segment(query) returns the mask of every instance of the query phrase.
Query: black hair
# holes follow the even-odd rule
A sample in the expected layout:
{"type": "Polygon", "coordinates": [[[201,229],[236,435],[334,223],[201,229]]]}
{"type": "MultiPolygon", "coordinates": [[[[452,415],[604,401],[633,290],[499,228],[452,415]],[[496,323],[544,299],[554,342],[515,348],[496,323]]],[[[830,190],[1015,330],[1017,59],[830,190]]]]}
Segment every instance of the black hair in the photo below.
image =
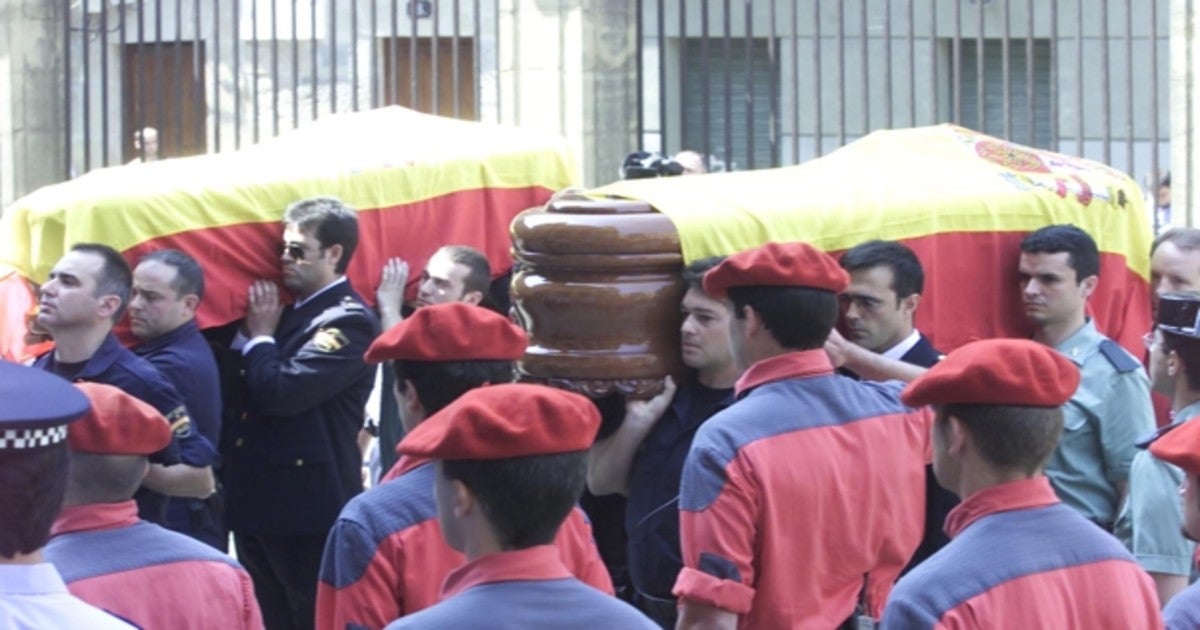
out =
{"type": "Polygon", "coordinates": [[[889,268],[892,273],[892,289],[900,299],[923,292],[924,274],[920,261],[912,250],[904,244],[895,241],[871,240],[857,245],[846,251],[840,259],[839,263],[842,268],[850,272],[882,266],[889,268]]]}
{"type": "Polygon", "coordinates": [[[186,253],[176,249],[155,250],[139,259],[139,264],[146,262],[157,262],[172,267],[177,273],[175,280],[171,283],[171,287],[178,296],[193,294],[202,299],[205,291],[205,282],[203,270],[197,261],[186,253]]]}
{"type": "Polygon", "coordinates": [[[1064,252],[1068,254],[1068,265],[1075,270],[1077,284],[1091,276],[1099,275],[1099,252],[1095,241],[1088,233],[1074,225],[1050,225],[1039,229],[1026,236],[1021,243],[1020,248],[1023,253],[1044,253],[1055,254],[1064,252]]]}
{"type": "Polygon", "coordinates": [[[461,482],[474,494],[502,549],[513,550],[551,543],[561,524],[580,497],[585,486],[587,450],[563,453],[488,460],[447,460],[442,462],[442,474],[447,479],[461,482]]]}
{"type": "Polygon", "coordinates": [[[46,447],[33,449],[0,449],[0,515],[0,557],[13,558],[19,554],[30,554],[45,546],[49,539],[51,527],[61,508],[65,492],[69,467],[66,441],[46,447]]]}
{"type": "Polygon", "coordinates": [[[478,291],[485,299],[490,297],[491,273],[490,265],[485,255],[471,247],[463,245],[452,245],[441,248],[449,257],[453,263],[463,265],[468,268],[468,273],[464,280],[464,293],[478,291]]]}
{"type": "Polygon", "coordinates": [[[120,302],[118,308],[111,318],[114,323],[120,320],[129,302],[132,284],[132,273],[128,263],[118,251],[107,245],[96,243],[77,243],[71,247],[71,251],[87,253],[99,256],[104,260],[99,275],[96,279],[95,297],[112,294],[118,296],[120,302]]]}
{"type": "Polygon", "coordinates": [[[66,497],[69,503],[73,505],[122,502],[132,498],[142,482],[145,475],[146,457],[139,455],[115,455],[84,453],[70,451],[70,473],[68,480],[66,497]]]}
{"type": "Polygon", "coordinates": [[[1200,391],[1200,339],[1184,335],[1180,335],[1163,330],[1161,334],[1164,353],[1175,352],[1183,362],[1185,378],[1189,389],[1200,391]]]}
{"type": "Polygon", "coordinates": [[[498,360],[448,361],[443,362],[396,360],[391,363],[397,383],[402,385],[406,380],[411,382],[427,416],[436,413],[468,391],[486,385],[512,382],[514,377],[512,360],[498,360]]]}
{"type": "Polygon", "coordinates": [[[357,219],[355,210],[333,197],[316,197],[292,203],[285,211],[284,222],[298,226],[302,230],[313,229],[315,238],[323,249],[335,245],[342,245],[342,255],[335,268],[335,273],[344,274],[347,267],[357,246],[359,236],[357,219]]]}
{"type": "Polygon", "coordinates": [[[734,306],[734,315],[739,319],[745,319],[744,306],[751,306],[762,320],[765,327],[780,345],[791,350],[805,350],[823,347],[838,317],[839,308],[836,294],[830,291],[806,287],[782,286],[738,286],[729,288],[727,293],[734,306]]]}
{"type": "Polygon", "coordinates": [[[945,424],[951,415],[959,419],[973,438],[973,443],[983,459],[996,467],[1032,475],[1042,469],[1058,444],[1063,428],[1063,413],[1061,407],[1040,407],[1008,405],[953,404],[936,407],[936,423],[940,430],[945,430],[945,424]]]}
{"type": "Polygon", "coordinates": [[[685,284],[686,290],[690,290],[694,289],[703,291],[702,283],[704,275],[727,258],[724,256],[714,256],[697,260],[685,266],[681,273],[681,278],[685,284]]]}

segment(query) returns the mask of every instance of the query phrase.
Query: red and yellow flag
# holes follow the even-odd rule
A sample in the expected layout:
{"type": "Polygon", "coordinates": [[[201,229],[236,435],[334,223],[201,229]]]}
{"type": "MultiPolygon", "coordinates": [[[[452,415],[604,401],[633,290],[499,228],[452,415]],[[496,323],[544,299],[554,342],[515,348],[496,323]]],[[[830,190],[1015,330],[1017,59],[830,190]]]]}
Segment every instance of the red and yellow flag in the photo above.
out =
{"type": "Polygon", "coordinates": [[[1142,195],[1136,183],[1123,173],[1094,162],[1008,143],[953,125],[876,132],[819,159],[788,168],[619,182],[591,192],[643,200],[668,216],[677,227],[685,260],[728,254],[771,241],[804,240],[835,254],[869,239],[898,240],[912,247],[926,268],[925,288],[916,324],[944,352],[977,338],[1029,336],[1016,274],[1020,241],[1026,233],[1048,224],[1075,223],[1095,238],[1102,255],[1099,287],[1088,305],[1100,329],[1139,357],[1143,353],[1140,338],[1150,327],[1148,273],[1152,236],[1142,195]]]}
{"type": "Polygon", "coordinates": [[[279,279],[281,220],[286,205],[303,198],[323,195],[336,196],[359,211],[360,241],[347,273],[355,287],[371,302],[384,260],[397,255],[410,263],[410,291],[419,278],[421,265],[443,244],[462,244],[477,248],[488,257],[496,276],[511,267],[509,223],[522,210],[545,203],[553,192],[576,184],[576,170],[565,140],[519,129],[438,117],[396,107],[328,117],[277,138],[237,152],[127,165],[94,171],[73,180],[39,190],[17,201],[5,212],[0,257],[33,282],[43,282],[53,264],[76,242],[100,242],[121,250],[132,264],[143,253],[162,248],[178,248],[198,258],[206,272],[207,292],[197,316],[203,328],[236,320],[244,314],[247,287],[255,278],[279,279]]]}

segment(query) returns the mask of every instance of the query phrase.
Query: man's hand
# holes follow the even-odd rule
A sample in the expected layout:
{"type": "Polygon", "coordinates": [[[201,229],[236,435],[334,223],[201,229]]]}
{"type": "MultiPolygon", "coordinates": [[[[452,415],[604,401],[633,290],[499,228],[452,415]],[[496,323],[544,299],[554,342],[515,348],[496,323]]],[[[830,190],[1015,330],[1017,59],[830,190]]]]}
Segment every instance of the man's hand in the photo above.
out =
{"type": "Polygon", "coordinates": [[[402,310],[405,288],[409,273],[409,268],[406,262],[396,256],[388,259],[382,269],[380,283],[376,291],[377,305],[384,329],[389,328],[402,319],[402,310]]]}
{"type": "Polygon", "coordinates": [[[631,424],[631,428],[635,430],[644,437],[662,416],[672,400],[677,388],[672,377],[666,376],[663,382],[663,391],[652,399],[646,400],[639,400],[627,399],[626,404],[626,411],[624,422],[631,424]]]}
{"type": "Polygon", "coordinates": [[[264,280],[257,280],[248,288],[248,309],[244,324],[247,336],[252,339],[257,336],[272,335],[277,327],[282,316],[283,306],[280,301],[278,289],[274,283],[264,280]]]}
{"type": "Polygon", "coordinates": [[[823,346],[835,369],[841,367],[845,364],[847,356],[847,346],[851,345],[834,327],[823,346]]]}

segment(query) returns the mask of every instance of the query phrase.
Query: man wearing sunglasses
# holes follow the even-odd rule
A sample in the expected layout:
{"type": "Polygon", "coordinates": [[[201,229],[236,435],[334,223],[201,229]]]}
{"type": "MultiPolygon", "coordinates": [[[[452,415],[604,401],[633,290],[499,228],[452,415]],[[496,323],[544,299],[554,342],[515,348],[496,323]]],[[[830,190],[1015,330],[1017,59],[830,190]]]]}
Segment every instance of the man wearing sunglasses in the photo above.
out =
{"type": "Polygon", "coordinates": [[[242,361],[238,391],[226,393],[236,411],[226,421],[225,484],[227,492],[227,524],[233,532],[239,558],[251,575],[267,628],[311,628],[313,624],[317,579],[325,538],[343,505],[362,490],[361,455],[356,441],[364,407],[374,381],[374,369],[363,361],[363,354],[379,331],[379,322],[346,280],[345,272],[359,240],[356,212],[336,199],[321,197],[295,202],[285,211],[280,260],[284,287],[296,298],[292,306],[283,306],[276,284],[260,279],[250,286],[246,319],[234,346],[241,349],[242,361]]]}

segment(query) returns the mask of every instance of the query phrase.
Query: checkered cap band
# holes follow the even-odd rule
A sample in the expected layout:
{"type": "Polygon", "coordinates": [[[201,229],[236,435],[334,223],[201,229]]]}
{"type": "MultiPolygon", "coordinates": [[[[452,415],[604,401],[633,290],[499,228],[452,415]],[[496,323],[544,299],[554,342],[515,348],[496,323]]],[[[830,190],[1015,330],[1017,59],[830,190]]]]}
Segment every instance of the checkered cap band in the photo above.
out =
{"type": "Polygon", "coordinates": [[[12,450],[42,448],[64,441],[67,435],[67,425],[58,425],[56,426],[31,429],[8,429],[0,430],[0,450],[12,450]]]}

